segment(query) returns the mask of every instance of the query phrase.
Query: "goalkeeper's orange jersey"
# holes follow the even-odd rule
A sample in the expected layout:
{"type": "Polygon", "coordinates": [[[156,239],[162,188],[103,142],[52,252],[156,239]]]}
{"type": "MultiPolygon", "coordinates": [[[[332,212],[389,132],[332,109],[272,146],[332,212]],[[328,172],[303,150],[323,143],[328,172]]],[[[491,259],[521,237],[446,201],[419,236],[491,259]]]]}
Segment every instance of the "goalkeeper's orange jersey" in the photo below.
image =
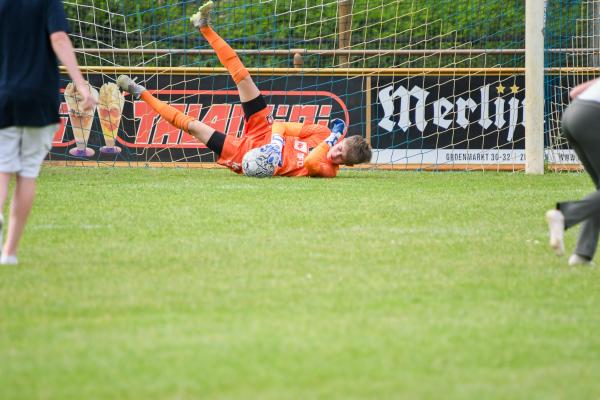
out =
{"type": "Polygon", "coordinates": [[[298,123],[273,123],[267,108],[251,116],[245,125],[243,134],[240,138],[227,134],[222,151],[217,162],[240,174],[242,173],[241,163],[243,157],[247,151],[261,146],[270,142],[273,132],[282,135],[285,141],[282,155],[283,165],[275,170],[275,175],[284,176],[308,176],[335,177],[340,166],[330,162],[326,156],[330,146],[324,142],[331,132],[327,127],[321,125],[298,123]]]}
{"type": "Polygon", "coordinates": [[[282,155],[283,165],[275,170],[275,175],[284,176],[306,176],[335,177],[339,168],[339,166],[330,162],[326,156],[330,146],[323,141],[332,133],[327,127],[321,125],[297,123],[273,123],[272,132],[283,136],[285,141],[282,155]]]}

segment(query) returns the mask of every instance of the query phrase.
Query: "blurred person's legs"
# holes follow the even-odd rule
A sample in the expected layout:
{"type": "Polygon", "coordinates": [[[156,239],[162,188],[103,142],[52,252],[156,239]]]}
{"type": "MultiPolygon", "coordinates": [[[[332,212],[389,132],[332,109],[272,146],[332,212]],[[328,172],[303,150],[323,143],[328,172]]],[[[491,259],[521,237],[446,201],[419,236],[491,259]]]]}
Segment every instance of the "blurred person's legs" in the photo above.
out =
{"type": "Polygon", "coordinates": [[[3,243],[4,213],[3,215],[4,206],[8,193],[8,189],[11,176],[12,175],[8,173],[0,172],[0,257],[1,255],[1,251],[3,243]]]}
{"type": "Polygon", "coordinates": [[[562,121],[563,134],[580,159],[586,171],[590,176],[597,190],[581,200],[562,202],[557,203],[557,210],[564,216],[564,229],[568,229],[581,222],[581,226],[574,254],[569,261],[571,265],[590,262],[595,255],[600,231],[600,192],[599,188],[600,166],[600,137],[598,133],[600,129],[600,103],[578,100],[574,100],[564,113],[562,121]]]}
{"type": "Polygon", "coordinates": [[[0,205],[3,211],[8,189],[8,184],[12,175],[16,174],[16,183],[11,202],[7,230],[6,241],[3,246],[0,258],[0,264],[16,264],[18,247],[25,228],[26,223],[32,207],[35,195],[36,179],[39,174],[42,162],[51,148],[52,138],[57,126],[53,124],[45,127],[13,127],[0,129],[0,175],[0,205]]]}

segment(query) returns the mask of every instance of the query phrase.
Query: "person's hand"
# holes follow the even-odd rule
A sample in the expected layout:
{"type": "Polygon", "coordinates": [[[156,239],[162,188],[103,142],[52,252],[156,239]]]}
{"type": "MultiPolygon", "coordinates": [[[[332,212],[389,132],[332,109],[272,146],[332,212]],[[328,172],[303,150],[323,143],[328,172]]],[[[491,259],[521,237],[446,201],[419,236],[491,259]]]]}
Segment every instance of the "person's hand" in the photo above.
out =
{"type": "Polygon", "coordinates": [[[97,103],[97,101],[95,97],[91,95],[90,91],[86,88],[83,90],[79,91],[82,98],[81,105],[81,106],[83,113],[89,114],[96,107],[97,103]]]}
{"type": "Polygon", "coordinates": [[[267,157],[267,161],[273,165],[281,167],[282,163],[282,158],[281,151],[278,147],[271,145],[266,145],[262,150],[264,153],[268,155],[267,157]]]}
{"type": "Polygon", "coordinates": [[[282,157],[282,153],[284,142],[283,136],[277,135],[273,135],[271,142],[260,147],[259,151],[266,156],[268,162],[273,165],[281,167],[283,161],[282,157]]]}
{"type": "Polygon", "coordinates": [[[340,138],[344,133],[346,127],[346,123],[342,120],[338,118],[331,120],[329,127],[330,126],[331,133],[325,141],[332,147],[338,142],[340,138]]]}
{"type": "Polygon", "coordinates": [[[71,113],[77,116],[92,115],[94,112],[98,99],[98,94],[87,82],[83,81],[79,82],[73,82],[73,85],[70,84],[67,88],[72,87],[72,91],[68,93],[73,99],[76,106],[71,108],[71,113]]]}

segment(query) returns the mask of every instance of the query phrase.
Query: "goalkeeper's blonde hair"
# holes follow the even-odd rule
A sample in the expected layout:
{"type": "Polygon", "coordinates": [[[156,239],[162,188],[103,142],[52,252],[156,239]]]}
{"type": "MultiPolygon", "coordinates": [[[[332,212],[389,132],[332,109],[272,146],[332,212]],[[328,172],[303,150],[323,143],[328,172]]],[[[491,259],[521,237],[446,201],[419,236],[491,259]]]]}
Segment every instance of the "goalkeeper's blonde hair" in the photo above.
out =
{"type": "Polygon", "coordinates": [[[371,147],[367,141],[361,136],[356,135],[345,138],[345,153],[344,160],[346,165],[353,165],[358,164],[365,163],[370,161],[372,157],[372,151],[371,147]]]}

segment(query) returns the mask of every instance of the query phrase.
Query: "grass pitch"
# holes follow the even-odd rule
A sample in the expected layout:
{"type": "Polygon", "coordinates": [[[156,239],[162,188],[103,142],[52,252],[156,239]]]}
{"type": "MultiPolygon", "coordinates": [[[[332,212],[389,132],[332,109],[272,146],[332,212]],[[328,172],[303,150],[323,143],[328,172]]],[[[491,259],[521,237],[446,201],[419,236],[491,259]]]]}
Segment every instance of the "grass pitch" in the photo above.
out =
{"type": "MultiPolygon", "coordinates": [[[[176,399],[199,398],[235,399],[470,398],[477,399],[598,398],[600,391],[600,282],[598,268],[571,267],[548,251],[544,213],[556,200],[578,198],[594,189],[586,175],[552,174],[540,177],[503,173],[422,173],[343,171],[338,179],[249,179],[221,170],[85,169],[43,168],[36,203],[22,244],[19,267],[0,267],[0,399],[176,399]]],[[[567,232],[567,248],[572,250],[577,232],[567,232]]]]}

